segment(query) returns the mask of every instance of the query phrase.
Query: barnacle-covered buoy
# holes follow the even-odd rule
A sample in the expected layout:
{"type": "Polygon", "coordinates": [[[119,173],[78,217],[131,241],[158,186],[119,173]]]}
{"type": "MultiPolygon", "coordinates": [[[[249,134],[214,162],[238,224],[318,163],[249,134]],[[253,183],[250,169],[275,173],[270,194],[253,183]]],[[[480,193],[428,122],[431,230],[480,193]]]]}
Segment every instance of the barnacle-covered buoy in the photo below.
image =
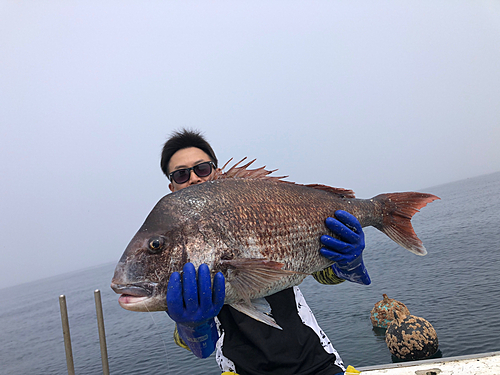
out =
{"type": "Polygon", "coordinates": [[[438,349],[438,340],[436,332],[432,325],[426,319],[412,315],[407,316],[396,314],[396,318],[388,325],[386,333],[386,343],[389,350],[395,357],[404,360],[418,360],[425,359],[434,355],[438,349]]]}
{"type": "Polygon", "coordinates": [[[371,310],[371,314],[370,318],[373,326],[380,328],[387,328],[388,324],[394,319],[394,312],[398,312],[398,316],[406,315],[410,315],[408,308],[403,303],[398,301],[394,299],[388,298],[387,294],[383,294],[383,299],[375,304],[373,309],[371,310]]]}

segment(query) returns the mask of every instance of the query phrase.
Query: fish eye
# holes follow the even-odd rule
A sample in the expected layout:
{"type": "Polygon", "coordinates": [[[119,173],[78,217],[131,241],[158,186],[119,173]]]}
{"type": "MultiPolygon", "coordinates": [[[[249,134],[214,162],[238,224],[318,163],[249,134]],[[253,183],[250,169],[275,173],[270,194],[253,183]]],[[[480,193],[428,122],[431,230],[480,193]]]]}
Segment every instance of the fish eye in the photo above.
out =
{"type": "Polygon", "coordinates": [[[163,237],[154,237],[149,240],[149,250],[154,253],[158,253],[158,252],[162,251],[165,244],[163,237]]]}

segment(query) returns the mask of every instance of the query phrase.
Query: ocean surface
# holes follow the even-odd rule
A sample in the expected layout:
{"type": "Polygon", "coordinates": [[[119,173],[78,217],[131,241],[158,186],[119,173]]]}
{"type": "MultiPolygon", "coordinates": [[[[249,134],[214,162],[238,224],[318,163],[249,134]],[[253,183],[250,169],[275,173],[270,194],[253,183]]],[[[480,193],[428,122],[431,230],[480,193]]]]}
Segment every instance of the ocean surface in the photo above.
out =
{"type": "MultiPolygon", "coordinates": [[[[429,252],[425,257],[417,256],[401,248],[375,229],[367,228],[364,258],[372,280],[372,286],[363,286],[346,282],[336,286],[322,286],[309,277],[299,286],[320,324],[346,363],[359,367],[393,362],[382,335],[372,330],[369,313],[383,293],[406,304],[411,314],[427,319],[437,331],[442,357],[466,355],[500,350],[500,228],[500,172],[430,188],[417,190],[438,195],[441,199],[430,204],[414,217],[413,226],[429,252]]],[[[220,374],[213,355],[203,360],[176,346],[172,341],[173,323],[164,312],[146,313],[129,312],[119,307],[116,294],[109,287],[115,264],[106,264],[99,267],[37,281],[0,290],[0,374],[67,374],[58,295],[66,294],[76,374],[97,374],[102,372],[93,290],[101,289],[111,374],[220,374]]]]}

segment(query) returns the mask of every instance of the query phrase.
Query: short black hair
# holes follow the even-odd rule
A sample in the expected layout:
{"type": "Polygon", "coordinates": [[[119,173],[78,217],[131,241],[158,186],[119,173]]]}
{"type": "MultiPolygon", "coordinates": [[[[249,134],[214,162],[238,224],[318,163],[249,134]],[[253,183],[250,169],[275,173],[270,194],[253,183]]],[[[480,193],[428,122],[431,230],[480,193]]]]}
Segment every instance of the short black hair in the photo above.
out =
{"type": "Polygon", "coordinates": [[[164,174],[168,177],[169,174],[168,165],[174,153],[184,148],[195,147],[200,149],[208,155],[217,168],[218,162],[215,153],[210,145],[199,131],[186,129],[181,129],[183,130],[173,132],[169,138],[165,143],[162,150],[160,166],[164,174]]]}

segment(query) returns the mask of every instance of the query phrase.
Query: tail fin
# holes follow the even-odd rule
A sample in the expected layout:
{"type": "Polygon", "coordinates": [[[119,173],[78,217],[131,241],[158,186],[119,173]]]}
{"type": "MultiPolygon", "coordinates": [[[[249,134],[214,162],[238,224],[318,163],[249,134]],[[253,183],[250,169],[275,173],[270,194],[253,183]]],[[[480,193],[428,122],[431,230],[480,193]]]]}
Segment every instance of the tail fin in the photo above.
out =
{"type": "Polygon", "coordinates": [[[372,199],[378,202],[382,205],[383,215],[383,221],[381,225],[376,227],[397,243],[411,252],[422,256],[428,254],[421,241],[415,233],[411,223],[411,219],[415,213],[419,212],[420,208],[424,207],[429,203],[440,198],[434,195],[430,194],[411,192],[406,192],[402,193],[392,193],[378,195],[372,199]]]}

